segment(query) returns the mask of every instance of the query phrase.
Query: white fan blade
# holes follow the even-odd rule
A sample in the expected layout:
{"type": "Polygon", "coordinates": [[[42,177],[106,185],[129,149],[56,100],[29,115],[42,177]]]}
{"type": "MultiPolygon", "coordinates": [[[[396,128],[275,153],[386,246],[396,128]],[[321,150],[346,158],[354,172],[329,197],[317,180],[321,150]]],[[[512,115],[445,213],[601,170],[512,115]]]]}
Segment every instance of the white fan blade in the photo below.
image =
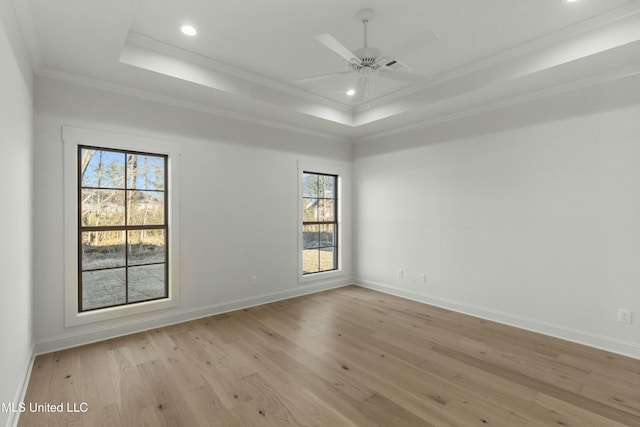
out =
{"type": "Polygon", "coordinates": [[[381,77],[387,78],[414,85],[424,85],[430,82],[432,77],[404,71],[388,71],[383,68],[379,70],[378,75],[381,77]]]}
{"type": "Polygon", "coordinates": [[[401,43],[390,49],[388,53],[392,54],[394,57],[398,58],[409,53],[419,49],[423,48],[430,43],[436,41],[440,38],[438,34],[431,30],[426,30],[407,40],[401,43]]]}
{"type": "Polygon", "coordinates": [[[353,103],[358,103],[362,102],[365,98],[366,91],[367,87],[367,80],[363,77],[361,77],[358,81],[356,88],[356,92],[353,97],[353,103]]]}
{"type": "Polygon", "coordinates": [[[294,83],[299,84],[303,84],[312,82],[326,79],[342,75],[348,74],[354,72],[350,70],[346,71],[340,72],[335,72],[326,74],[318,75],[300,79],[296,80],[294,80],[294,83]]]}
{"type": "Polygon", "coordinates": [[[318,41],[345,59],[350,63],[360,64],[361,62],[359,58],[347,48],[338,41],[328,33],[325,33],[314,36],[318,41]]]}

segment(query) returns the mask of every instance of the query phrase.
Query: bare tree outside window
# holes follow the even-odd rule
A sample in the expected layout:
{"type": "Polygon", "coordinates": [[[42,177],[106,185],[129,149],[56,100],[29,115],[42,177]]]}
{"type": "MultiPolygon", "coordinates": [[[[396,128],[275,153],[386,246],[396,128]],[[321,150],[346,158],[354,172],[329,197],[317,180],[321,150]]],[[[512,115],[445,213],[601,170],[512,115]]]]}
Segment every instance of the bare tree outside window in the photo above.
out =
{"type": "Polygon", "coordinates": [[[167,156],[155,154],[79,146],[78,231],[79,275],[78,306],[80,312],[164,298],[168,298],[167,215],[167,156]]]}

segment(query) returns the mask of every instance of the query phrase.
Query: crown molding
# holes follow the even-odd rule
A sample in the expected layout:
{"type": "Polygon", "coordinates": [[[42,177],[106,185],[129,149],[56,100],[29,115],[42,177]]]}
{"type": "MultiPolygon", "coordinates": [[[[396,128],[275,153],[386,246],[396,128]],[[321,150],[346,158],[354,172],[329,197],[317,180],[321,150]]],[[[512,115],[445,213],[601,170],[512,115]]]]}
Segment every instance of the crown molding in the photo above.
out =
{"type": "Polygon", "coordinates": [[[211,71],[233,76],[271,89],[337,110],[353,115],[353,107],[297,88],[260,75],[240,69],[209,57],[204,56],[188,50],[134,32],[130,32],[127,37],[127,44],[143,48],[189,62],[206,68],[211,71]]]}
{"type": "Polygon", "coordinates": [[[560,95],[564,93],[604,84],[622,79],[640,75],[640,62],[617,70],[602,73],[548,87],[543,89],[525,93],[481,105],[459,110],[453,113],[439,115],[417,123],[412,123],[396,127],[387,131],[367,133],[355,139],[354,143],[364,143],[411,131],[425,129],[433,126],[466,118],[500,109],[504,109],[540,99],[560,95]]]}
{"type": "Polygon", "coordinates": [[[372,141],[410,131],[424,129],[440,124],[470,117],[492,111],[511,107],[528,102],[614,81],[621,79],[640,75],[640,62],[620,69],[591,76],[569,82],[555,85],[544,89],[514,96],[482,105],[459,110],[452,113],[435,116],[419,122],[414,122],[384,131],[377,131],[367,132],[353,137],[317,131],[270,120],[266,120],[256,116],[238,113],[228,110],[190,101],[181,100],[171,96],[123,85],[118,83],[113,83],[55,70],[43,69],[38,72],[37,76],[109,92],[205,113],[276,129],[289,131],[346,143],[372,141]]]}
{"type": "Polygon", "coordinates": [[[187,82],[211,90],[228,95],[244,100],[248,107],[259,105],[271,109],[275,108],[302,114],[317,119],[352,127],[354,119],[352,109],[336,108],[302,98],[294,94],[288,93],[260,83],[255,83],[234,74],[213,70],[208,67],[175,56],[142,46],[129,43],[124,46],[120,56],[120,63],[123,65],[170,77],[179,81],[187,82]]]}
{"type": "Polygon", "coordinates": [[[442,80],[451,80],[479,70],[516,59],[524,57],[536,51],[554,46],[576,37],[582,36],[588,33],[608,27],[635,16],[640,16],[640,3],[634,0],[632,3],[612,10],[608,12],[552,32],[546,35],[503,51],[495,55],[483,58],[472,63],[446,73],[440,76],[442,80]]]}
{"type": "Polygon", "coordinates": [[[305,127],[288,124],[283,122],[265,119],[251,114],[237,112],[226,109],[205,104],[186,100],[148,90],[117,83],[101,80],[57,70],[44,68],[37,71],[36,76],[89,88],[96,89],[108,92],[177,107],[184,109],[205,113],[225,118],[259,125],[275,129],[289,131],[330,140],[348,143],[352,141],[350,137],[327,132],[312,130],[305,127]]]}

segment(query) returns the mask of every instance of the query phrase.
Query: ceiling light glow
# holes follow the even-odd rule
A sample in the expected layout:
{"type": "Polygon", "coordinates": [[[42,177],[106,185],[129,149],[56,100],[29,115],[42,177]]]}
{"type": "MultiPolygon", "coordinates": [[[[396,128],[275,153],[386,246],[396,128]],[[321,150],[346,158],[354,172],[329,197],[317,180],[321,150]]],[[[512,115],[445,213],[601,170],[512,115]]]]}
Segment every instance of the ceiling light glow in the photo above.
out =
{"type": "Polygon", "coordinates": [[[349,96],[354,96],[356,92],[354,89],[350,89],[345,93],[349,96]]]}
{"type": "Polygon", "coordinates": [[[191,25],[185,24],[180,26],[180,31],[185,35],[190,36],[194,36],[197,34],[197,30],[191,25]]]}

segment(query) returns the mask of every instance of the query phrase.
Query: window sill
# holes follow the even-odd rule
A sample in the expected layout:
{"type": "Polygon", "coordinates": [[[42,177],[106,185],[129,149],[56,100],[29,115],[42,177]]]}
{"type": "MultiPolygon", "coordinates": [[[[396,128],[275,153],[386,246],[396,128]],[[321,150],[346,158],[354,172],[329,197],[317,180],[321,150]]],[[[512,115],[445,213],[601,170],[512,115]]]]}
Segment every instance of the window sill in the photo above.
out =
{"type": "Polygon", "coordinates": [[[157,300],[146,302],[142,302],[134,304],[107,308],[77,313],[67,312],[65,320],[65,327],[76,326],[95,322],[104,321],[123,318],[122,317],[145,313],[164,309],[174,307],[178,305],[176,299],[172,298],[157,300]]]}
{"type": "Polygon", "coordinates": [[[300,275],[298,278],[298,283],[301,284],[319,281],[321,280],[332,279],[339,277],[343,277],[344,273],[341,268],[337,270],[328,271],[324,272],[314,273],[306,275],[300,275]]]}

